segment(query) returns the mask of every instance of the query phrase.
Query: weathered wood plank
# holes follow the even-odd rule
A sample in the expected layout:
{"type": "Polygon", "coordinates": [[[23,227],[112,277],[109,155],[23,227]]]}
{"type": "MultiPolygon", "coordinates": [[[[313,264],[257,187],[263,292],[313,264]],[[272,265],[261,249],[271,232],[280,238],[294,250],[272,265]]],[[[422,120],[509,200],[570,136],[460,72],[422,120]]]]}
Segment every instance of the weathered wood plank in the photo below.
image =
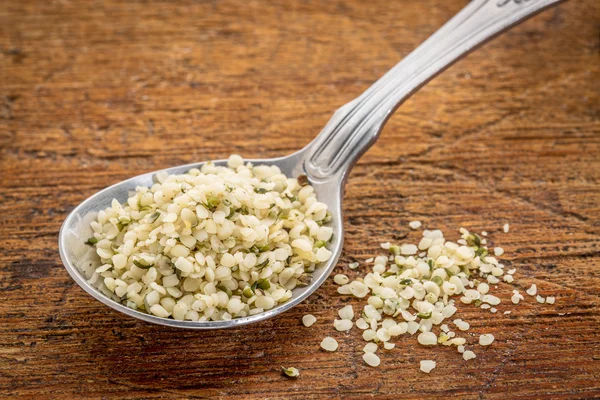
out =
{"type": "Polygon", "coordinates": [[[329,280],[310,299],[282,316],[259,324],[229,331],[189,332],[154,326],[126,318],[91,299],[71,281],[61,265],[56,246],[58,227],[74,206],[98,190],[133,175],[183,163],[225,157],[234,151],[248,157],[274,156],[293,151],[310,142],[336,108],[353,98],[465,5],[463,1],[250,1],[109,1],[6,1],[0,5],[0,296],[0,395],[18,398],[313,398],[317,399],[412,398],[600,398],[600,206],[600,74],[599,51],[600,3],[594,0],[570,1],[531,19],[456,64],[402,106],[388,124],[379,142],[366,154],[351,174],[344,202],[346,242],[338,270],[356,276],[346,264],[373,256],[382,241],[418,238],[406,225],[415,218],[450,234],[461,226],[490,232],[490,240],[506,249],[506,261],[518,268],[516,286],[523,289],[535,282],[543,293],[557,295],[555,306],[527,303],[508,307],[512,286],[499,284],[497,292],[512,315],[494,314],[463,305],[459,312],[476,333],[494,333],[496,342],[467,364],[450,348],[427,350],[408,337],[400,338],[394,351],[382,352],[382,365],[374,370],[361,361],[363,342],[356,329],[345,335],[334,331],[331,324],[337,309],[357,301],[337,294],[329,280]],[[325,334],[337,337],[341,350],[332,354],[320,351],[318,345],[325,334]],[[292,381],[280,376],[279,365],[293,365],[301,370],[301,378],[292,381]],[[435,357],[439,365],[429,376],[418,371],[418,360],[435,357]],[[310,330],[301,326],[300,317],[309,311],[319,319],[310,330]],[[503,223],[511,222],[510,234],[501,233],[503,223]]]}

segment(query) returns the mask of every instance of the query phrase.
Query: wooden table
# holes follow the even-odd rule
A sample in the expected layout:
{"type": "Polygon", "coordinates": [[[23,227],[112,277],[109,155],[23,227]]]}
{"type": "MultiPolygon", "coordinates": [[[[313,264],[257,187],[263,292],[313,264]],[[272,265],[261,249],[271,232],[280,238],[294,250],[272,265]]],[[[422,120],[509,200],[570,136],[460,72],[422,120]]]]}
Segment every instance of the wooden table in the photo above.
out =
{"type": "Polygon", "coordinates": [[[422,220],[425,227],[442,229],[455,240],[460,226],[489,232],[491,244],[504,247],[506,264],[518,268],[514,285],[500,284],[495,292],[504,300],[499,310],[513,310],[510,316],[461,305],[459,313],[475,334],[494,333],[497,341],[488,348],[474,347],[478,358],[465,363],[453,347],[422,348],[413,337],[399,337],[396,350],[381,352],[382,366],[373,369],[362,362],[363,341],[357,328],[346,334],[332,330],[337,308],[362,302],[338,295],[331,279],[304,303],[277,318],[241,329],[200,332],[169,329],[127,318],[92,299],[72,281],[60,263],[56,237],[63,219],[78,203],[104,187],[134,175],[179,164],[226,157],[233,152],[249,157],[270,157],[298,150],[317,134],[335,108],[352,99],[459,10],[466,1],[153,1],[7,1],[0,6],[0,396],[36,399],[113,398],[350,398],[600,398],[600,66],[599,49],[600,3],[596,0],[570,1],[533,18],[459,62],[403,105],[389,122],[379,141],[352,171],[344,201],[346,243],[336,272],[357,276],[347,265],[379,253],[379,242],[417,240],[420,234],[407,228],[410,220],[422,220]],[[556,305],[539,305],[529,297],[515,308],[509,300],[513,286],[523,291],[535,282],[543,295],[556,295],[556,305]],[[319,351],[319,343],[326,334],[337,338],[341,347],[335,354],[319,351]],[[439,365],[429,376],[419,371],[419,359],[434,358],[439,365]],[[280,365],[299,367],[302,375],[295,381],[281,376],[280,365]],[[319,321],[309,330],[299,323],[305,313],[315,314],[319,321]],[[508,221],[510,233],[501,232],[508,221]]]}

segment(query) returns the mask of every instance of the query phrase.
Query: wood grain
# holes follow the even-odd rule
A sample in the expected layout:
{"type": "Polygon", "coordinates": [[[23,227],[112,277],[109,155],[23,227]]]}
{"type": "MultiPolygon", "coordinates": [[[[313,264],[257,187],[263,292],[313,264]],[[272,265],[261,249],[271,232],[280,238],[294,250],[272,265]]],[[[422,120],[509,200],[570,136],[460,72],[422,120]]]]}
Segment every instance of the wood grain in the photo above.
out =
{"type": "Polygon", "coordinates": [[[558,296],[554,307],[527,301],[517,307],[508,306],[512,286],[501,283],[496,291],[504,302],[499,310],[513,309],[512,315],[495,314],[463,305],[459,312],[476,333],[494,333],[496,342],[467,364],[450,347],[433,350],[417,346],[415,338],[400,337],[395,350],[382,353],[382,366],[373,370],[361,360],[363,342],[357,329],[345,335],[332,330],[336,309],[360,302],[338,295],[331,279],[303,304],[275,319],[234,330],[197,332],[167,329],[127,318],[89,298],[67,275],[57,253],[57,233],[64,218],[80,201],[106,186],[141,173],[190,162],[226,157],[233,152],[249,157],[269,157],[291,152],[311,141],[335,109],[357,95],[459,10],[465,0],[373,1],[183,1],[5,1],[0,3],[0,395],[7,398],[181,398],[296,399],[433,398],[540,399],[600,397],[600,44],[600,1],[568,1],[518,26],[449,69],[402,106],[388,124],[381,138],[352,171],[344,201],[346,243],[337,271],[351,274],[346,264],[373,256],[381,241],[418,239],[406,224],[418,218],[426,227],[443,229],[451,238],[460,226],[490,232],[491,243],[506,248],[506,263],[518,268],[516,288],[525,289],[535,282],[543,294],[558,296]],[[341,350],[333,354],[319,351],[319,343],[326,334],[338,338],[341,350]],[[439,366],[428,376],[418,370],[419,359],[434,358],[439,366]],[[301,369],[300,379],[289,380],[279,374],[280,364],[301,369]],[[310,312],[319,318],[311,330],[300,326],[300,316],[310,312]],[[501,233],[503,223],[511,222],[510,234],[501,233]]]}

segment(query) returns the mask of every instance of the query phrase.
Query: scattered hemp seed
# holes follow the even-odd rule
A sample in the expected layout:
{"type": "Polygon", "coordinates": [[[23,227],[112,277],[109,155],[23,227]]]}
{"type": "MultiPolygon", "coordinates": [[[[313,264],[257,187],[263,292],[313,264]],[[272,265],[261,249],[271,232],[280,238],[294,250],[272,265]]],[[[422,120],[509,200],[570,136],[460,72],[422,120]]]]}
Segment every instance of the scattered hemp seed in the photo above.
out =
{"type": "Polygon", "coordinates": [[[378,349],[378,348],[377,344],[373,342],[370,342],[366,344],[363,349],[363,352],[368,353],[375,353],[378,349]]]}
{"type": "Polygon", "coordinates": [[[282,366],[282,373],[286,376],[290,378],[296,378],[300,375],[299,370],[293,367],[289,367],[287,368],[282,366]]]}
{"type": "Polygon", "coordinates": [[[491,344],[494,340],[495,339],[493,335],[491,334],[481,334],[479,338],[479,344],[483,346],[487,346],[491,344]]]}
{"type": "Polygon", "coordinates": [[[535,296],[537,292],[537,288],[536,284],[532,284],[532,286],[528,289],[526,291],[527,294],[531,296],[535,296]]]}
{"type": "Polygon", "coordinates": [[[502,256],[504,253],[504,249],[500,247],[496,247],[495,246],[494,251],[495,256],[502,256]]]}
{"type": "Polygon", "coordinates": [[[551,305],[555,303],[555,297],[552,296],[548,296],[546,299],[546,303],[551,305]]]}
{"type": "Polygon", "coordinates": [[[421,360],[420,363],[420,370],[423,372],[428,373],[436,367],[436,362],[432,360],[421,360]]]}
{"type": "Polygon", "coordinates": [[[546,299],[540,295],[537,295],[536,297],[536,301],[541,304],[544,304],[546,301],[546,299]]]}
{"type": "Polygon", "coordinates": [[[390,342],[384,342],[384,347],[386,350],[390,350],[394,348],[395,348],[395,344],[390,342]]]}
{"type": "Polygon", "coordinates": [[[354,263],[349,263],[348,267],[353,270],[358,268],[359,267],[359,263],[357,262],[352,262],[354,263]]]}
{"type": "Polygon", "coordinates": [[[418,342],[422,345],[436,345],[437,343],[437,336],[432,332],[422,332],[422,333],[418,335],[418,342]]]}
{"type": "Polygon", "coordinates": [[[330,337],[325,337],[322,341],[320,345],[323,349],[327,351],[332,352],[336,351],[338,347],[338,343],[334,338],[330,337]]]}
{"type": "Polygon", "coordinates": [[[503,229],[504,233],[508,233],[510,228],[509,224],[507,222],[503,227],[503,229]]]}
{"type": "Polygon", "coordinates": [[[302,317],[302,322],[305,327],[309,327],[313,325],[317,320],[315,316],[311,314],[307,314],[302,317]]]}
{"type": "Polygon", "coordinates": [[[416,221],[412,221],[409,223],[409,227],[414,230],[419,229],[422,225],[423,224],[419,221],[415,220],[416,221]]]}
{"type": "Polygon", "coordinates": [[[372,367],[376,367],[380,365],[380,358],[375,354],[371,352],[365,352],[363,355],[363,359],[365,363],[372,367]]]}
{"type": "Polygon", "coordinates": [[[338,320],[336,319],[333,324],[335,329],[338,331],[349,331],[354,325],[352,321],[347,319],[338,320]]]}
{"type": "MultiPolygon", "coordinates": [[[[502,303],[501,298],[492,294],[502,280],[509,283],[513,281],[514,268],[506,272],[504,263],[497,259],[505,252],[486,247],[486,239],[461,227],[460,236],[456,241],[446,240],[441,230],[424,230],[418,245],[408,243],[394,244],[384,242],[381,246],[385,253],[368,258],[365,262],[372,263],[370,270],[353,280],[349,279],[337,288],[338,293],[364,299],[362,307],[355,324],[360,330],[363,339],[368,342],[364,349],[363,359],[368,365],[379,366],[380,360],[374,353],[382,343],[383,349],[390,350],[396,346],[391,342],[395,337],[405,334],[416,336],[418,343],[425,346],[456,346],[466,361],[477,357],[473,351],[465,349],[468,337],[475,334],[466,332],[471,328],[469,323],[454,316],[460,304],[468,304],[498,313],[497,307],[502,303]],[[456,332],[450,330],[450,320],[456,327],[456,332]]],[[[338,330],[345,330],[351,327],[355,311],[348,305],[338,311],[340,318],[334,321],[334,327],[338,330]]],[[[491,333],[479,336],[479,345],[488,346],[495,340],[491,333]]],[[[331,338],[325,338],[321,346],[325,349],[332,348],[337,349],[337,342],[331,338]],[[328,339],[336,344],[324,343],[328,339]]],[[[525,299],[518,290],[513,290],[511,300],[514,305],[525,299]]],[[[340,277],[333,277],[341,282],[340,277]]],[[[550,303],[550,296],[545,300],[550,303]]],[[[503,311],[505,315],[511,312],[503,311]]]]}
{"type": "Polygon", "coordinates": [[[342,274],[338,274],[334,276],[334,282],[339,285],[344,285],[348,283],[349,282],[349,278],[346,275],[342,274]]]}
{"type": "Polygon", "coordinates": [[[369,327],[368,323],[362,318],[359,318],[355,323],[358,328],[362,330],[365,330],[369,328],[369,327]]]}
{"type": "Polygon", "coordinates": [[[511,302],[516,305],[521,301],[519,300],[523,300],[523,296],[519,294],[514,294],[511,298],[511,302]]]}
{"type": "Polygon", "coordinates": [[[353,309],[351,305],[348,305],[338,310],[338,314],[341,319],[344,320],[349,320],[351,321],[354,317],[354,313],[353,309]]]}

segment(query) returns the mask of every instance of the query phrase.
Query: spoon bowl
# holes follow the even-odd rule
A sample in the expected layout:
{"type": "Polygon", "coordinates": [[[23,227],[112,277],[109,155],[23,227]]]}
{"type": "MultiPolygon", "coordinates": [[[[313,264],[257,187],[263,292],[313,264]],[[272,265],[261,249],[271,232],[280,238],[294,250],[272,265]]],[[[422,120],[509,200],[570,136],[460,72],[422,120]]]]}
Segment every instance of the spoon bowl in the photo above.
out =
{"type": "MultiPolygon", "coordinates": [[[[87,292],[99,301],[120,312],[145,321],[168,326],[197,329],[210,329],[234,327],[264,320],[284,312],[302,301],[319,288],[332,271],[341,254],[343,242],[343,230],[341,204],[344,184],[350,170],[363,153],[376,141],[386,121],[399,105],[440,72],[480,45],[501,32],[561,0],[473,0],[446,24],[357,98],[337,110],[318,136],[302,150],[282,158],[246,160],[256,164],[277,165],[286,176],[295,177],[305,174],[313,187],[319,201],[326,204],[332,216],[330,224],[334,232],[333,240],[327,247],[333,253],[328,261],[318,265],[308,286],[295,288],[290,300],[260,314],[223,321],[185,321],[163,318],[131,309],[112,299],[109,293],[103,293],[89,281],[93,272],[86,263],[96,253],[83,243],[92,233],[90,223],[100,210],[109,207],[113,198],[124,204],[129,194],[139,186],[152,186],[154,173],[147,173],[124,181],[100,191],[77,206],[64,221],[59,234],[59,251],[64,265],[71,277],[87,292]]],[[[205,163],[196,163],[165,169],[168,174],[181,174],[200,167],[205,163]]],[[[226,160],[212,161],[218,165],[226,165],[226,160]]]]}
{"type": "MultiPolygon", "coordinates": [[[[340,205],[342,193],[329,185],[316,182],[313,186],[318,199],[328,205],[333,220],[327,225],[332,227],[335,233],[328,249],[333,253],[328,261],[320,264],[311,275],[312,279],[309,285],[292,289],[293,297],[288,301],[256,315],[220,321],[185,321],[163,318],[129,308],[107,296],[89,281],[91,274],[81,268],[90,257],[97,257],[93,249],[85,244],[85,239],[93,235],[90,224],[100,210],[110,207],[112,200],[115,199],[124,204],[129,196],[138,186],[150,186],[154,183],[154,176],[158,171],[140,175],[118,183],[103,190],[86,199],[71,212],[62,225],[59,235],[59,250],[62,261],[69,274],[86,292],[99,301],[112,308],[125,314],[145,321],[167,326],[196,329],[215,329],[239,326],[268,319],[293,307],[304,300],[318,288],[333,270],[341,253],[343,241],[343,228],[340,205]]],[[[249,159],[244,161],[259,165],[277,165],[286,176],[297,176],[302,174],[302,162],[303,150],[285,157],[269,159],[249,159]]],[[[206,163],[202,162],[179,166],[163,170],[169,174],[183,174],[194,168],[199,168],[206,163]]],[[[215,165],[226,166],[227,160],[212,161],[215,165]]]]}

